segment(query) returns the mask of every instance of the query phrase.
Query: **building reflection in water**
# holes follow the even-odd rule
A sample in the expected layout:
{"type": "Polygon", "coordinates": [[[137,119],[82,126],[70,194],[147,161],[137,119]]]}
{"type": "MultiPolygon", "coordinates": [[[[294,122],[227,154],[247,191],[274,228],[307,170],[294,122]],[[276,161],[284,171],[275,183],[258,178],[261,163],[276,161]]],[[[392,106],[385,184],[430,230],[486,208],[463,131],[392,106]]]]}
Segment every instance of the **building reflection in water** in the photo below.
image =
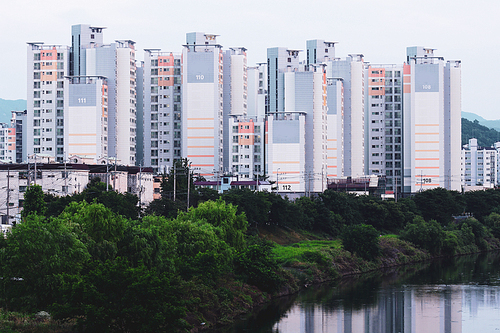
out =
{"type": "Polygon", "coordinates": [[[301,302],[291,308],[288,312],[273,328],[273,332],[288,333],[390,333],[400,333],[404,332],[419,333],[463,333],[479,331],[484,332],[488,328],[500,329],[500,287],[495,287],[472,285],[442,285],[428,286],[409,286],[384,288],[379,291],[373,304],[366,304],[355,307],[343,304],[342,300],[338,300],[321,304],[301,302]],[[473,330],[465,330],[464,327],[472,327],[473,330]],[[484,319],[482,313],[490,317],[484,319]]]}

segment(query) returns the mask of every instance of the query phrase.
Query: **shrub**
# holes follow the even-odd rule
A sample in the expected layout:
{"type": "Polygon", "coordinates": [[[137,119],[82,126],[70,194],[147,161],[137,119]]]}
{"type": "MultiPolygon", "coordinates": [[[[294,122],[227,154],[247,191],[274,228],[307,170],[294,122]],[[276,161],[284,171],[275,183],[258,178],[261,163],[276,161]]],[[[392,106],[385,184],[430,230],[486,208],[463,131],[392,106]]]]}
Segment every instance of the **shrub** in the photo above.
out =
{"type": "Polygon", "coordinates": [[[361,225],[353,225],[345,227],[341,235],[344,249],[352,253],[354,253],[366,260],[373,260],[380,254],[379,239],[379,233],[372,225],[359,224],[361,225]]]}
{"type": "Polygon", "coordinates": [[[408,241],[428,251],[432,254],[439,254],[443,246],[446,235],[439,223],[434,220],[430,220],[429,222],[425,222],[421,216],[415,218],[413,223],[407,225],[401,234],[401,239],[408,241]]]}
{"type": "Polygon", "coordinates": [[[279,274],[280,269],[274,257],[272,250],[274,246],[272,242],[265,240],[257,240],[255,244],[250,245],[235,258],[234,266],[236,274],[247,283],[256,286],[263,291],[268,292],[272,292],[277,291],[284,281],[282,277],[279,274]]]}

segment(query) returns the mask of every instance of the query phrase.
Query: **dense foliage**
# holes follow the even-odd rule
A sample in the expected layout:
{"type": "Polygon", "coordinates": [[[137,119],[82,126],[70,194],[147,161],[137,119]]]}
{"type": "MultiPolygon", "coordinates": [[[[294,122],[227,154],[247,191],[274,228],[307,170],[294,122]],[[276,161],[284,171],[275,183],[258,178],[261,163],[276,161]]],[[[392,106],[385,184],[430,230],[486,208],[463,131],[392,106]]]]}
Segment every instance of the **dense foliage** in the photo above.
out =
{"type": "Polygon", "coordinates": [[[491,147],[496,142],[500,142],[500,132],[492,128],[487,127],[479,124],[478,120],[471,121],[463,118],[461,123],[462,127],[462,145],[468,144],[468,140],[475,137],[478,141],[478,145],[484,147],[491,147]]]}
{"type": "Polygon", "coordinates": [[[227,314],[235,309],[235,304],[248,307],[259,292],[280,293],[298,281],[305,284],[315,280],[303,277],[307,274],[317,275],[319,280],[339,276],[338,268],[348,270],[347,263],[334,260],[348,257],[372,270],[391,255],[404,261],[409,256],[450,255],[475,252],[500,247],[500,189],[462,193],[439,189],[428,190],[395,202],[369,196],[358,196],[328,190],[314,197],[303,197],[293,201],[273,193],[234,189],[219,195],[216,191],[190,188],[188,211],[187,189],[190,171],[186,161],[179,161],[175,175],[165,176],[162,185],[162,198],[153,202],[145,212],[140,212],[136,196],[118,194],[96,179],[80,194],[58,198],[43,194],[38,186],[28,188],[21,222],[4,238],[0,238],[0,306],[5,309],[28,311],[48,310],[55,318],[74,319],[82,331],[186,331],[191,323],[227,314]],[[321,250],[302,248],[303,244],[287,248],[287,255],[278,262],[276,244],[256,235],[263,231],[274,229],[297,231],[325,239],[333,245],[321,250]],[[172,182],[182,175],[185,187],[176,184],[176,201],[171,196],[172,182]],[[416,251],[412,244],[423,250],[416,251]]]}

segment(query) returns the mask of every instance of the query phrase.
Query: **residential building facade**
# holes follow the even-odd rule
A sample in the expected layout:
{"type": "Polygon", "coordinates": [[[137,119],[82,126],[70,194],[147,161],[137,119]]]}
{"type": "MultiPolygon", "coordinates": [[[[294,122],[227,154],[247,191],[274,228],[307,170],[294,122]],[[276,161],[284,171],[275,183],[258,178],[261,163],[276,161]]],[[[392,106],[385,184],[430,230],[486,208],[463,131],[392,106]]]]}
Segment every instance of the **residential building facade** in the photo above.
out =
{"type": "Polygon", "coordinates": [[[182,58],[182,135],[182,151],[181,155],[189,160],[194,168],[203,176],[211,179],[215,178],[223,172],[223,59],[222,45],[217,44],[217,35],[194,32],[186,34],[186,44],[183,49],[182,58]]]}
{"type": "Polygon", "coordinates": [[[164,52],[160,50],[146,49],[144,54],[143,77],[143,134],[143,165],[152,167],[155,173],[168,173],[175,160],[180,159],[182,146],[181,121],[182,94],[181,85],[181,55],[170,52],[164,52]]]}

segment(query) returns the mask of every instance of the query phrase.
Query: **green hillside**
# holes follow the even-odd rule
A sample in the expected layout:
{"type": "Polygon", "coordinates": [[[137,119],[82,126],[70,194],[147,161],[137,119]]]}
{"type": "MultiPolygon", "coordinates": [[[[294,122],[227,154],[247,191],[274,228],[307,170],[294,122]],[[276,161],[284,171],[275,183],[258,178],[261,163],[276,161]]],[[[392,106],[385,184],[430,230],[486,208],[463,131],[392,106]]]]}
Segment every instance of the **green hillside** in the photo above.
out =
{"type": "Polygon", "coordinates": [[[462,145],[467,144],[469,139],[474,138],[478,139],[478,145],[484,147],[491,147],[496,142],[500,142],[500,132],[494,129],[481,125],[477,119],[473,121],[467,120],[466,118],[462,118],[462,145]]]}
{"type": "Polygon", "coordinates": [[[11,111],[15,111],[13,110],[19,111],[26,110],[27,106],[27,101],[22,99],[16,100],[5,100],[0,98],[0,122],[2,123],[6,123],[10,124],[11,116],[11,111]]]}

